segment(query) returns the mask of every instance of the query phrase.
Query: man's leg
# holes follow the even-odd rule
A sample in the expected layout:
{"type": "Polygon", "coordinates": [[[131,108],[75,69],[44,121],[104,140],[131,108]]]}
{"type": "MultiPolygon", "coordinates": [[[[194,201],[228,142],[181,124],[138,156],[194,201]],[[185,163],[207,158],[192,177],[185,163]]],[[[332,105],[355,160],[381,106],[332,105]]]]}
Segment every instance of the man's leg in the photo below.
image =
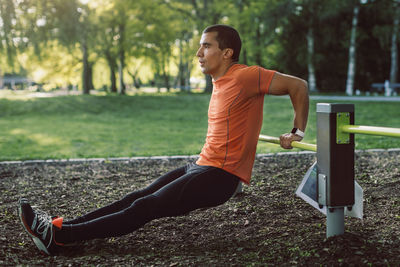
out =
{"type": "MultiPolygon", "coordinates": [[[[182,214],[201,208],[206,208],[218,206],[229,200],[234,194],[240,181],[240,178],[219,168],[212,167],[208,167],[207,171],[194,176],[185,185],[179,197],[179,205],[181,209],[180,213],[182,214]]],[[[201,171],[202,167],[203,166],[199,166],[201,171]]],[[[156,194],[159,192],[162,193],[160,189],[156,194]]]]}
{"type": "Polygon", "coordinates": [[[66,243],[97,238],[104,238],[124,235],[134,231],[153,219],[165,217],[182,215],[195,209],[220,205],[229,199],[235,191],[239,180],[239,178],[220,169],[212,167],[205,167],[199,166],[194,170],[189,170],[188,173],[169,183],[154,193],[138,199],[133,202],[131,206],[121,211],[98,218],[82,223],[70,225],[62,225],[61,230],[55,232],[56,241],[62,243],[66,243]]]}
{"type": "MultiPolygon", "coordinates": [[[[45,253],[50,255],[57,246],[63,245],[66,243],[60,243],[55,240],[55,232],[61,229],[65,230],[71,223],[76,222],[76,223],[88,221],[117,212],[131,205],[134,201],[142,196],[149,195],[169,183],[181,176],[187,171],[188,166],[179,168],[166,174],[154,181],[151,185],[140,191],[129,194],[123,199],[105,207],[99,209],[86,215],[65,223],[62,218],[56,217],[52,217],[43,212],[37,210],[33,210],[29,203],[26,199],[20,199],[18,205],[18,211],[21,222],[27,232],[39,249],[45,253]]],[[[59,232],[60,236],[62,236],[62,232],[59,232]]]]}
{"type": "Polygon", "coordinates": [[[155,192],[167,184],[171,182],[185,174],[187,170],[188,166],[184,166],[171,171],[155,180],[155,181],[145,188],[131,193],[127,195],[123,198],[108,205],[93,211],[77,218],[68,221],[64,221],[63,224],[76,224],[84,222],[90,221],[97,218],[112,214],[127,208],[136,200],[140,198],[151,194],[155,192]]]}

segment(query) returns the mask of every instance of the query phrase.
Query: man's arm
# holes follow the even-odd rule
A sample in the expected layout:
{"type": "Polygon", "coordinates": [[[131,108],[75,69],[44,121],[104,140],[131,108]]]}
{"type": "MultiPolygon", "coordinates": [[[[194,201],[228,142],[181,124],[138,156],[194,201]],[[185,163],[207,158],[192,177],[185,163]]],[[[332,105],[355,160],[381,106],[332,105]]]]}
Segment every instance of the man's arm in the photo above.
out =
{"type": "MultiPolygon", "coordinates": [[[[296,77],[276,72],[272,80],[269,88],[268,93],[272,95],[289,95],[291,100],[294,111],[294,128],[297,128],[303,132],[305,132],[308,117],[309,105],[308,86],[306,81],[296,77]]],[[[280,136],[280,142],[282,147],[286,149],[292,149],[291,142],[294,141],[301,141],[303,137],[290,133],[285,133],[280,136]]]]}

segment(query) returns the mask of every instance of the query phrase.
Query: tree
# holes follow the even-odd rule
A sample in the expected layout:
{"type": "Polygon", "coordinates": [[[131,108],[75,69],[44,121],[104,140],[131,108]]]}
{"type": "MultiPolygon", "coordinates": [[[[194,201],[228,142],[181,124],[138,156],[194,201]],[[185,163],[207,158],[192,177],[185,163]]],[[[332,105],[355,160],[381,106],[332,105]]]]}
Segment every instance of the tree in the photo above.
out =
{"type": "Polygon", "coordinates": [[[398,40],[399,27],[400,17],[400,0],[395,0],[393,4],[393,25],[391,43],[391,57],[390,78],[390,83],[394,84],[397,80],[398,64],[398,40]]]}
{"type": "MultiPolygon", "coordinates": [[[[333,90],[326,87],[326,85],[337,87],[330,80],[325,69],[329,70],[332,66],[332,62],[339,62],[338,58],[339,50],[332,54],[332,46],[337,50],[346,49],[341,42],[343,38],[343,32],[347,29],[343,26],[346,20],[342,19],[348,17],[346,11],[349,5],[345,2],[339,2],[335,0],[318,1],[316,0],[304,0],[300,1],[293,1],[296,5],[293,11],[296,20],[289,22],[288,27],[295,27],[294,31],[304,35],[304,39],[306,44],[305,48],[295,50],[301,55],[296,57],[305,62],[308,79],[309,91],[314,92],[322,90],[333,90]],[[331,60],[335,56],[338,60],[331,60]],[[336,36],[342,36],[338,40],[336,36]]],[[[340,73],[343,67],[339,63],[337,68],[340,73]]],[[[295,47],[299,45],[297,42],[294,42],[295,47]]],[[[305,74],[299,73],[300,77],[305,74]]],[[[300,68],[296,67],[298,73],[300,68]]],[[[286,38],[290,38],[288,35],[286,38]]],[[[331,80],[337,79],[337,77],[331,80]]]]}
{"type": "Polygon", "coordinates": [[[354,81],[356,66],[356,37],[358,21],[358,16],[360,7],[358,1],[354,4],[353,11],[353,17],[352,21],[351,34],[349,48],[348,72],[347,76],[346,89],[346,94],[349,95],[353,95],[354,87],[354,81]]]}
{"type": "Polygon", "coordinates": [[[146,55],[153,63],[155,73],[154,80],[158,88],[162,85],[169,91],[172,86],[171,81],[171,70],[173,49],[175,42],[178,38],[178,34],[180,30],[179,21],[179,17],[177,17],[171,9],[165,9],[163,6],[156,3],[148,3],[148,1],[142,3],[140,6],[140,13],[137,15],[138,19],[142,24],[143,34],[139,41],[142,47],[144,55],[146,55]]]}
{"type": "MultiPolygon", "coordinates": [[[[94,27],[92,21],[92,13],[87,5],[76,0],[58,0],[50,1],[32,0],[27,2],[28,9],[34,4],[41,8],[36,8],[35,13],[43,23],[42,27],[46,33],[45,38],[37,42],[31,41],[34,44],[40,44],[35,46],[38,56],[46,50],[46,44],[48,40],[57,40],[57,44],[67,47],[71,52],[75,50],[75,45],[79,45],[81,51],[81,55],[80,59],[82,63],[82,85],[84,94],[88,94],[93,87],[92,76],[94,62],[91,50],[93,46],[93,37],[94,27]]],[[[33,36],[39,39],[41,37],[34,32],[28,36],[33,36]]],[[[29,27],[24,28],[29,32],[29,27]]],[[[33,37],[29,40],[35,40],[33,37]]]]}
{"type": "Polygon", "coordinates": [[[118,74],[119,88],[120,94],[124,95],[126,90],[124,79],[125,59],[126,34],[128,19],[128,15],[127,6],[125,2],[120,0],[115,0],[114,11],[115,9],[116,21],[117,25],[116,29],[118,34],[114,37],[117,42],[118,50],[118,74]]]}
{"type": "Polygon", "coordinates": [[[314,38],[313,27],[308,28],[307,39],[307,52],[308,57],[307,57],[308,77],[308,81],[309,89],[312,93],[317,91],[316,80],[314,62],[314,38]]]}
{"type": "Polygon", "coordinates": [[[316,76],[315,72],[314,59],[315,52],[314,47],[315,40],[314,35],[314,29],[316,22],[317,24],[318,15],[321,11],[318,7],[317,2],[312,0],[306,2],[305,8],[308,12],[304,15],[309,18],[307,25],[307,29],[308,28],[306,37],[307,43],[307,60],[308,80],[308,84],[310,92],[316,92],[317,90],[316,76]]]}
{"type": "Polygon", "coordinates": [[[13,37],[12,24],[12,20],[15,16],[14,5],[12,1],[0,1],[0,54],[6,53],[6,58],[0,57],[0,89],[3,88],[3,66],[8,65],[12,67],[14,66],[15,48],[12,41],[13,37]],[[5,64],[1,64],[3,60],[5,60],[5,64]]]}
{"type": "Polygon", "coordinates": [[[181,27],[178,31],[178,40],[177,40],[179,52],[178,58],[179,58],[178,66],[178,70],[177,85],[180,89],[186,90],[190,92],[190,82],[191,72],[193,68],[193,64],[192,61],[198,47],[198,45],[194,43],[193,32],[193,26],[187,18],[182,19],[186,22],[179,27],[181,27]]]}
{"type": "Polygon", "coordinates": [[[255,41],[254,45],[252,49],[255,51],[254,56],[254,60],[257,65],[266,66],[267,61],[269,61],[269,57],[264,56],[269,47],[273,46],[277,37],[281,27],[284,27],[286,18],[291,12],[294,6],[293,6],[291,1],[286,1],[268,0],[267,2],[261,1],[256,2],[252,1],[250,6],[252,15],[254,19],[251,23],[249,33],[253,32],[253,35],[248,36],[244,36],[244,38],[248,38],[255,41]],[[253,27],[254,31],[250,31],[253,27]]]}
{"type": "Polygon", "coordinates": [[[118,68],[117,59],[118,52],[116,48],[117,47],[116,42],[117,31],[116,30],[113,22],[114,18],[113,13],[108,10],[98,15],[98,22],[100,26],[99,33],[97,36],[97,40],[96,42],[95,49],[100,55],[104,57],[106,61],[109,68],[110,74],[110,90],[113,94],[117,92],[116,74],[118,68]]]}
{"type": "Polygon", "coordinates": [[[78,36],[78,43],[80,44],[82,53],[82,63],[83,65],[82,80],[83,94],[90,94],[90,90],[93,89],[93,68],[94,62],[91,61],[89,57],[90,55],[90,50],[93,46],[92,40],[93,36],[94,27],[91,23],[92,18],[90,16],[92,12],[87,5],[82,5],[82,7],[78,7],[77,10],[80,14],[79,19],[80,24],[75,24],[81,28],[77,30],[78,36]]]}
{"type": "Polygon", "coordinates": [[[120,94],[125,94],[126,86],[125,87],[124,76],[125,62],[127,42],[126,37],[126,32],[130,26],[128,17],[132,7],[125,2],[117,0],[109,1],[104,2],[94,10],[96,12],[95,19],[95,24],[97,28],[96,40],[95,45],[95,49],[99,55],[105,59],[110,71],[111,92],[117,92],[117,72],[118,74],[118,85],[120,94]]]}
{"type": "Polygon", "coordinates": [[[6,64],[11,72],[22,72],[22,66],[18,60],[17,55],[25,51],[30,47],[34,47],[36,53],[40,58],[40,47],[49,40],[49,25],[52,21],[47,16],[51,9],[51,4],[47,3],[47,1],[29,0],[20,0],[18,1],[11,0],[7,1],[0,1],[0,51],[4,51],[6,55],[6,64]]]}
{"type": "Polygon", "coordinates": [[[316,51],[319,47],[314,45],[317,41],[319,37],[320,25],[321,5],[318,1],[308,0],[303,0],[299,1],[287,1],[284,14],[285,14],[280,20],[275,31],[274,45],[277,47],[277,51],[272,55],[270,61],[274,61],[275,67],[284,72],[301,77],[308,78],[310,91],[316,89],[316,77],[315,66],[318,57],[316,51]]]}
{"type": "Polygon", "coordinates": [[[5,52],[6,56],[6,63],[13,68],[14,64],[14,58],[16,54],[16,48],[14,44],[13,40],[16,36],[15,35],[15,23],[12,21],[16,19],[15,7],[14,6],[14,1],[0,1],[0,52],[5,52]]]}
{"type": "MultiPolygon", "coordinates": [[[[240,62],[249,65],[257,64],[308,79],[310,90],[317,88],[321,91],[345,91],[349,88],[368,90],[372,82],[382,82],[390,77],[392,82],[398,78],[398,48],[399,0],[356,0],[348,1],[326,0],[228,0],[224,1],[208,0],[137,0],[133,1],[113,0],[8,0],[0,2],[0,72],[31,73],[38,69],[48,69],[46,76],[52,75],[60,77],[64,75],[64,84],[81,82],[86,94],[93,86],[93,68],[99,68],[104,63],[108,67],[111,91],[125,93],[125,78],[128,73],[137,86],[143,64],[151,64],[152,70],[148,77],[154,76],[158,86],[169,88],[177,84],[181,89],[189,87],[200,36],[206,26],[218,23],[229,24],[238,29],[243,41],[240,62]],[[356,27],[352,31],[353,19],[357,19],[356,27]],[[76,72],[81,73],[81,77],[76,77],[76,72]],[[360,6],[357,12],[356,3],[360,6]]],[[[206,90],[211,91],[212,85],[210,76],[206,76],[206,90]]]]}
{"type": "MultiPolygon", "coordinates": [[[[171,10],[175,12],[179,12],[180,15],[193,22],[194,28],[193,30],[199,34],[204,30],[206,26],[216,24],[220,21],[223,16],[222,14],[228,12],[229,8],[226,8],[226,3],[222,1],[210,0],[194,0],[190,1],[180,0],[160,0],[160,3],[166,6],[171,10]]],[[[212,82],[210,75],[205,75],[206,84],[205,89],[206,92],[211,92],[213,87],[212,82]]]]}

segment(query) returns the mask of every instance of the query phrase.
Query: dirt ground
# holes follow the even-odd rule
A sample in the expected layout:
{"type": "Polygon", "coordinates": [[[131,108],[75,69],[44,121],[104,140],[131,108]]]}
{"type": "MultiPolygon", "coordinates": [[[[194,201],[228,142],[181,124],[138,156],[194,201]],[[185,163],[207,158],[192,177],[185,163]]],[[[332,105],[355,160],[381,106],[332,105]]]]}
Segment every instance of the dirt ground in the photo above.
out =
{"type": "Polygon", "coordinates": [[[400,151],[385,152],[361,152],[356,154],[356,179],[364,190],[364,219],[346,218],[346,231],[344,235],[326,239],[325,216],[294,195],[298,184],[315,159],[314,154],[280,155],[258,157],[255,163],[251,187],[244,186],[244,192],[219,207],[195,211],[186,216],[154,220],[136,232],[119,238],[99,239],[61,250],[54,256],[43,256],[38,250],[20,225],[16,210],[17,200],[22,196],[28,198],[33,205],[52,214],[71,218],[111,202],[132,191],[147,185],[155,178],[168,171],[195,159],[146,159],[123,162],[111,162],[27,164],[0,165],[0,223],[1,227],[0,244],[0,266],[41,266],[45,265],[60,266],[254,266],[275,265],[279,266],[302,265],[351,265],[355,266],[376,265],[400,266],[400,151]]]}

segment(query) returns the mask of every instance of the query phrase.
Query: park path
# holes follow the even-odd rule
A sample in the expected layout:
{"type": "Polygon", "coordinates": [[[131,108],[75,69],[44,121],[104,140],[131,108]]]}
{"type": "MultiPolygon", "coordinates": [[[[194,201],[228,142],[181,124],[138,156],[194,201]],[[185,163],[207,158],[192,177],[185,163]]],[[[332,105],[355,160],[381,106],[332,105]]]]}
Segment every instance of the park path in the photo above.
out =
{"type": "MultiPolygon", "coordinates": [[[[363,101],[368,102],[366,101],[379,102],[400,102],[400,96],[392,96],[388,97],[382,96],[351,96],[329,95],[310,95],[310,99],[318,101],[363,101]]],[[[57,90],[59,91],[47,92],[34,92],[27,94],[19,94],[24,97],[26,96],[36,98],[42,98],[62,96],[73,95],[79,95],[83,93],[81,91],[77,91],[57,90]]],[[[148,90],[143,90],[142,92],[152,93],[156,93],[156,91],[148,90]]],[[[277,97],[288,98],[288,96],[272,96],[277,97]]],[[[97,94],[94,90],[92,94],[97,94]]],[[[1,93],[0,96],[1,99],[1,93]]]]}
{"type": "Polygon", "coordinates": [[[311,94],[310,99],[319,101],[322,100],[326,100],[345,101],[366,101],[385,102],[400,102],[400,97],[398,96],[393,97],[377,96],[326,96],[312,95],[311,94]]]}
{"type": "MultiPolygon", "coordinates": [[[[333,96],[328,96],[312,95],[311,94],[310,99],[320,101],[363,101],[384,102],[400,102],[400,96],[384,97],[386,96],[333,96]]],[[[70,92],[60,91],[62,92],[44,93],[34,93],[29,96],[36,97],[52,97],[57,96],[72,95],[76,95],[81,93],[79,92],[70,92]]],[[[287,97],[289,96],[285,96],[283,97],[287,97]]]]}

